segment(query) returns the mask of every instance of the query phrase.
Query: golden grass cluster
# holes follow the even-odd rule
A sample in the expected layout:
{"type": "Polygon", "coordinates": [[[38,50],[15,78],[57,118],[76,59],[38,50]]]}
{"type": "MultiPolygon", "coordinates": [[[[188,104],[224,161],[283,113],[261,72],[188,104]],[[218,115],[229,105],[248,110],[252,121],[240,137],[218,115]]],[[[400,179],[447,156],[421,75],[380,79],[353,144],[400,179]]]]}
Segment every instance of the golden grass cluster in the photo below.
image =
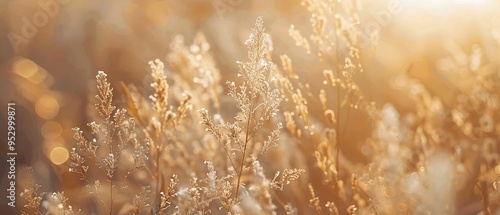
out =
{"type": "MultiPolygon", "coordinates": [[[[72,174],[72,186],[49,193],[40,191],[40,185],[33,179],[24,179],[21,196],[22,214],[361,214],[498,214],[500,209],[500,75],[497,62],[490,62],[481,55],[481,46],[470,55],[471,62],[455,53],[447,61],[446,68],[459,69],[468,86],[456,90],[456,96],[446,101],[429,90],[423,82],[411,77],[413,66],[408,64],[406,72],[396,78],[395,84],[415,108],[399,111],[392,103],[380,103],[366,96],[366,91],[360,83],[367,73],[373,72],[363,66],[359,36],[361,22],[356,1],[329,2],[318,0],[304,0],[303,4],[311,15],[311,35],[307,35],[292,25],[288,32],[305,54],[316,55],[320,71],[306,71],[311,75],[323,79],[318,83],[306,83],[303,73],[294,71],[294,58],[284,53],[274,53],[272,36],[266,32],[264,18],[258,17],[246,42],[247,56],[237,63],[236,80],[224,80],[215,60],[210,45],[203,34],[196,35],[192,44],[185,44],[184,37],[176,36],[166,59],[150,61],[150,89],[125,83],[112,87],[105,72],[99,71],[96,76],[97,94],[91,103],[96,104],[87,127],[74,128],[74,141],[69,151],[67,172],[72,174]]],[[[371,43],[376,46],[378,32],[373,32],[371,43]]]]}

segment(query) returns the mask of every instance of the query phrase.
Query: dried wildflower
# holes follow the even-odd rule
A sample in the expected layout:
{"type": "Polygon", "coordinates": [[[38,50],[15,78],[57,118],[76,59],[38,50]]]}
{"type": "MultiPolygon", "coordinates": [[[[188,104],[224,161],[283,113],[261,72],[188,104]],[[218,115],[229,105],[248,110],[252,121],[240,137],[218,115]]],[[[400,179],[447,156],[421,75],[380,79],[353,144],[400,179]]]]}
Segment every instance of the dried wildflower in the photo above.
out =
{"type": "Polygon", "coordinates": [[[21,202],[24,202],[23,206],[24,207],[20,209],[21,214],[36,214],[34,213],[42,214],[39,210],[40,203],[42,202],[43,197],[44,193],[39,193],[39,188],[40,190],[41,185],[35,183],[33,178],[34,176],[34,172],[32,167],[28,167],[27,172],[29,173],[29,177],[25,179],[26,181],[24,185],[22,186],[23,188],[19,195],[21,202]]]}
{"type": "MultiPolygon", "coordinates": [[[[238,86],[233,82],[227,81],[230,96],[237,102],[237,106],[242,114],[236,117],[236,122],[219,125],[214,124],[207,111],[203,109],[199,111],[203,120],[200,123],[206,126],[208,131],[212,133],[220,143],[229,159],[234,169],[239,169],[235,195],[237,198],[240,189],[241,177],[246,166],[246,162],[248,151],[251,151],[251,141],[263,126],[265,122],[276,116],[281,99],[280,91],[272,88],[274,77],[272,73],[274,69],[274,64],[266,59],[265,55],[268,50],[265,40],[268,36],[264,31],[263,22],[263,18],[259,16],[249,38],[244,42],[248,49],[248,62],[237,62],[239,69],[238,76],[243,78],[243,83],[238,86]],[[224,136],[231,138],[235,145],[234,148],[238,149],[241,154],[241,159],[237,168],[232,161],[232,157],[229,152],[230,149],[221,141],[224,136]],[[223,135],[223,128],[227,129],[228,133],[223,135]]],[[[278,127],[268,136],[268,140],[264,142],[263,153],[276,144],[279,138],[280,130],[282,126],[278,124],[278,127]]]]}
{"type": "Polygon", "coordinates": [[[150,61],[149,63],[152,72],[151,75],[153,79],[151,86],[154,90],[154,94],[150,96],[153,104],[153,108],[161,119],[164,118],[168,108],[168,90],[169,86],[167,83],[165,74],[164,69],[164,65],[158,58],[154,61],[150,61]]]}
{"type": "Polygon", "coordinates": [[[175,121],[174,126],[179,124],[182,119],[186,117],[188,111],[192,110],[192,105],[189,103],[191,99],[192,98],[190,94],[186,92],[187,93],[183,93],[184,97],[185,97],[184,100],[182,100],[178,108],[177,109],[178,113],[175,116],[175,121]]]}
{"type": "Polygon", "coordinates": [[[208,181],[208,188],[211,189],[215,189],[215,185],[217,177],[214,165],[213,166],[213,162],[210,162],[206,161],[205,164],[207,165],[209,172],[207,173],[208,181]]]}
{"type": "Polygon", "coordinates": [[[270,149],[277,146],[281,134],[282,124],[280,123],[278,123],[278,125],[276,129],[271,132],[271,135],[269,135],[267,140],[264,141],[262,150],[261,151],[259,156],[263,155],[265,153],[270,149]]]}
{"type": "Polygon", "coordinates": [[[76,152],[76,148],[72,148],[71,152],[70,153],[70,158],[71,164],[70,162],[69,172],[73,172],[78,174],[81,180],[86,177],[88,166],[85,166],[84,164],[86,160],[76,152]]]}
{"type": "Polygon", "coordinates": [[[160,198],[159,211],[157,212],[161,212],[167,209],[171,206],[172,202],[171,202],[173,198],[175,198],[177,195],[177,188],[179,184],[179,180],[177,176],[177,175],[174,174],[170,180],[170,183],[166,192],[166,193],[162,191],[160,193],[160,198]]]}
{"type": "Polygon", "coordinates": [[[293,207],[290,203],[287,203],[285,206],[286,215],[298,215],[298,211],[297,208],[293,207]]]}
{"type": "Polygon", "coordinates": [[[22,197],[27,203],[23,207],[30,211],[33,210],[38,209],[39,206],[42,199],[42,198],[43,197],[39,196],[38,191],[41,186],[38,184],[34,184],[30,187],[26,188],[20,193],[20,197],[22,197]]]}
{"type": "Polygon", "coordinates": [[[347,209],[347,213],[351,215],[353,215],[357,214],[357,210],[358,210],[356,206],[354,205],[350,205],[347,209]]]}
{"type": "Polygon", "coordinates": [[[140,213],[142,209],[143,209],[150,206],[148,202],[149,200],[149,196],[151,192],[151,191],[150,187],[146,186],[144,186],[141,188],[141,192],[137,195],[134,196],[132,214],[136,215],[140,213]]]}
{"type": "Polygon", "coordinates": [[[106,156],[107,157],[103,159],[104,165],[106,169],[106,173],[108,177],[111,180],[113,178],[115,171],[116,168],[118,164],[118,159],[114,154],[110,153],[106,156]]]}
{"type": "Polygon", "coordinates": [[[99,114],[103,119],[108,120],[110,119],[112,113],[115,109],[116,107],[112,105],[113,87],[112,89],[109,82],[108,84],[107,78],[107,74],[102,71],[99,71],[96,77],[97,81],[98,96],[97,94],[96,97],[98,99],[98,103],[96,105],[96,110],[97,108],[99,114]]]}
{"type": "Polygon", "coordinates": [[[282,190],[283,190],[284,185],[288,185],[291,181],[297,180],[301,174],[305,172],[305,170],[301,169],[285,169],[281,175],[282,176],[278,179],[279,175],[280,177],[280,173],[279,171],[277,172],[276,173],[272,181],[271,182],[271,186],[277,189],[282,190]]]}
{"type": "Polygon", "coordinates": [[[232,193],[233,186],[229,180],[234,176],[231,174],[227,176],[220,178],[217,177],[217,173],[214,166],[212,162],[205,161],[208,169],[207,178],[200,180],[202,182],[206,183],[206,187],[200,188],[205,196],[205,198],[210,198],[202,204],[208,205],[215,197],[219,199],[224,208],[229,209],[233,206],[233,200],[230,198],[232,193]]]}
{"type": "Polygon", "coordinates": [[[256,200],[260,206],[260,211],[265,214],[275,214],[276,207],[273,203],[270,189],[272,185],[271,184],[266,177],[264,173],[264,169],[263,168],[258,160],[253,160],[253,170],[255,177],[256,182],[251,186],[249,186],[248,191],[250,192],[250,196],[256,200]]]}
{"type": "MultiPolygon", "coordinates": [[[[75,132],[73,136],[73,138],[77,141],[77,145],[85,152],[95,157],[96,155],[96,151],[98,147],[97,147],[95,139],[93,141],[89,141],[84,138],[83,135],[83,131],[80,130],[80,128],[73,128],[72,130],[75,132]]],[[[91,126],[93,132],[100,133],[100,130],[95,127],[99,127],[97,126],[91,126]]],[[[90,124],[93,125],[95,124],[90,124]]]]}
{"type": "Polygon", "coordinates": [[[112,97],[113,97],[111,85],[107,81],[107,75],[101,71],[96,77],[97,81],[98,95],[95,97],[99,100],[96,105],[101,120],[93,121],[87,124],[90,129],[90,133],[94,136],[90,142],[84,135],[80,128],[73,128],[74,134],[73,136],[77,143],[77,148],[73,148],[70,152],[70,157],[71,163],[68,171],[78,174],[80,180],[84,181],[106,209],[108,213],[113,214],[114,199],[113,196],[115,187],[114,182],[121,155],[125,152],[129,153],[127,148],[139,149],[133,153],[134,164],[132,168],[126,176],[139,166],[139,160],[147,160],[147,155],[148,146],[139,146],[135,132],[135,122],[133,118],[128,117],[126,109],[117,109],[112,104],[112,97]],[[96,166],[104,172],[109,183],[110,198],[108,204],[103,200],[99,191],[100,183],[98,178],[92,184],[89,179],[92,165],[87,164],[88,160],[93,160],[96,166]]]}
{"type": "Polygon", "coordinates": [[[295,93],[292,94],[292,98],[295,105],[296,112],[300,114],[299,115],[304,122],[304,123],[309,124],[310,124],[309,119],[308,108],[308,104],[307,100],[303,97],[302,92],[300,89],[297,89],[295,93]]]}
{"type": "Polygon", "coordinates": [[[494,184],[492,184],[494,189],[497,190],[500,188],[500,176],[498,177],[497,177],[493,183],[494,184]]]}
{"type": "Polygon", "coordinates": [[[285,116],[286,127],[290,133],[295,134],[296,130],[297,130],[297,126],[294,119],[293,118],[293,111],[292,113],[287,111],[282,114],[285,116]]]}
{"type": "Polygon", "coordinates": [[[327,208],[329,212],[329,214],[334,215],[339,215],[339,212],[337,207],[335,203],[333,202],[327,202],[325,205],[326,209],[327,208]]]}
{"type": "Polygon", "coordinates": [[[309,201],[309,207],[313,208],[318,214],[321,214],[322,209],[320,204],[319,197],[317,197],[311,184],[308,185],[308,186],[310,194],[311,194],[311,199],[309,201]]]}
{"type": "Polygon", "coordinates": [[[308,55],[310,52],[310,47],[307,38],[304,38],[300,32],[301,31],[296,30],[294,25],[291,25],[288,31],[290,36],[295,40],[295,45],[303,48],[307,51],[308,55]]]}
{"type": "MultiPolygon", "coordinates": [[[[415,108],[403,101],[385,101],[386,90],[373,96],[379,103],[365,101],[357,82],[365,77],[355,76],[363,71],[360,56],[368,57],[362,42],[375,44],[380,33],[375,23],[359,23],[366,17],[358,0],[351,1],[301,0],[310,13],[311,35],[304,35],[292,25],[289,32],[297,45],[317,54],[293,65],[290,57],[281,54],[281,74],[272,62],[273,40],[264,30],[263,19],[259,17],[246,43],[248,59],[238,63],[238,80],[227,81],[228,96],[222,94],[221,76],[209,51],[211,47],[203,34],[196,35],[192,44],[184,44],[183,36],[175,36],[166,60],[173,73],[167,80],[165,65],[159,60],[150,61],[152,81],[151,96],[142,96],[136,88],[122,84],[127,110],[113,106],[113,89],[102,71],[97,74],[96,116],[92,115],[87,128],[73,128],[75,147],[69,151],[69,172],[74,173],[88,189],[71,189],[74,196],[88,196],[78,191],[90,191],[92,198],[80,203],[92,213],[125,214],[164,214],[273,214],[277,213],[298,214],[299,209],[305,213],[311,209],[294,207],[291,203],[308,203],[317,213],[344,214],[450,214],[473,207],[478,214],[481,208],[474,208],[482,201],[482,212],[487,214],[498,208],[500,177],[498,137],[500,133],[499,118],[499,83],[497,62],[487,63],[495,57],[497,46],[481,47],[475,44],[471,53],[462,52],[462,45],[451,48],[454,53],[439,66],[455,72],[459,75],[437,76],[437,83],[426,83],[435,79],[433,67],[422,76],[423,83],[413,80],[397,83],[415,104],[415,108]],[[298,164],[317,169],[310,174],[320,171],[321,177],[312,176],[309,186],[310,200],[294,193],[305,191],[301,183],[284,191],[284,187],[304,173],[303,169],[280,169],[298,164]],[[457,89],[448,95],[432,87],[449,81],[457,83],[457,89]],[[219,105],[226,97],[231,97],[237,110],[219,105]],[[312,78],[301,79],[294,70],[297,65],[312,78]],[[192,107],[199,109],[200,125],[193,124],[196,118],[191,116],[192,107]],[[476,187],[482,198],[468,198],[468,190],[476,187]],[[312,187],[332,189],[321,193],[322,200],[312,187]],[[472,207],[455,205],[456,202],[471,202],[472,207]],[[273,178],[267,178],[265,170],[276,172],[273,178]],[[260,157],[275,149],[272,158],[260,157]],[[119,211],[112,211],[117,206],[125,208],[119,211]],[[340,156],[343,151],[352,156],[340,156]],[[169,182],[165,175],[173,175],[169,182]],[[285,125],[287,133],[281,130],[285,125]]],[[[20,199],[26,202],[21,210],[23,214],[72,214],[73,210],[63,193],[39,194],[40,186],[33,183],[21,190],[20,199]]],[[[383,12],[373,15],[379,22],[391,20],[383,12]]],[[[26,97],[37,97],[38,92],[24,90],[21,94],[26,97]]],[[[489,32],[500,43],[500,27],[489,32]]],[[[60,139],[56,139],[42,131],[47,142],[60,139]]],[[[396,68],[394,65],[387,67],[382,59],[380,68],[396,68]]],[[[434,62],[433,57],[428,55],[424,61],[434,62]]],[[[40,78],[41,68],[32,80],[40,78]]],[[[368,80],[362,89],[370,90],[368,80]]]]}
{"type": "Polygon", "coordinates": [[[282,67],[286,74],[287,74],[288,78],[292,79],[296,79],[300,78],[294,73],[292,65],[292,61],[288,55],[280,55],[280,58],[282,63],[282,67]]]}
{"type": "Polygon", "coordinates": [[[326,110],[327,108],[327,98],[326,91],[323,89],[321,89],[319,95],[319,97],[323,110],[326,110]]]}
{"type": "Polygon", "coordinates": [[[219,71],[215,64],[212,53],[210,51],[211,47],[204,34],[198,33],[195,37],[193,43],[189,45],[184,43],[184,39],[181,35],[176,36],[170,45],[172,51],[168,54],[167,59],[168,64],[180,75],[173,77],[177,85],[184,90],[197,93],[198,97],[192,101],[196,107],[213,107],[217,109],[220,107],[220,94],[222,90],[220,83],[221,76],[219,71]]]}
{"type": "Polygon", "coordinates": [[[358,185],[356,184],[358,183],[356,174],[352,174],[351,179],[351,188],[353,192],[357,189],[358,185]]]}
{"type": "Polygon", "coordinates": [[[336,124],[336,119],[334,111],[330,109],[329,109],[324,112],[324,114],[326,119],[329,124],[330,125],[332,126],[336,124]]]}
{"type": "Polygon", "coordinates": [[[45,200],[49,203],[45,205],[45,209],[47,210],[48,214],[55,214],[70,215],[74,215],[79,214],[80,210],[76,211],[74,211],[73,207],[67,203],[68,199],[64,194],[64,192],[55,192],[51,194],[53,195],[48,196],[48,200],[45,200]]]}
{"type": "Polygon", "coordinates": [[[218,140],[220,141],[222,138],[223,137],[221,124],[214,124],[211,117],[208,114],[208,110],[207,110],[203,108],[197,111],[201,115],[202,121],[201,120],[200,123],[208,128],[206,130],[213,134],[217,139],[218,140]]]}

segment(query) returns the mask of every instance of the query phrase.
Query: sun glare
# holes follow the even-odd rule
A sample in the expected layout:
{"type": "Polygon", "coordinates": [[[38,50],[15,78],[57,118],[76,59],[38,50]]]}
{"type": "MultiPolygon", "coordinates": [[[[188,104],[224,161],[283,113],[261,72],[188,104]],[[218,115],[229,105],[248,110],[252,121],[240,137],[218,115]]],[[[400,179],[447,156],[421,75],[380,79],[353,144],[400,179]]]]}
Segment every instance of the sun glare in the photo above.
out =
{"type": "Polygon", "coordinates": [[[449,12],[455,10],[467,9],[468,10],[486,9],[489,5],[495,2],[491,0],[404,0],[403,4],[406,4],[410,9],[430,11],[439,11],[440,13],[444,13],[449,12]]]}

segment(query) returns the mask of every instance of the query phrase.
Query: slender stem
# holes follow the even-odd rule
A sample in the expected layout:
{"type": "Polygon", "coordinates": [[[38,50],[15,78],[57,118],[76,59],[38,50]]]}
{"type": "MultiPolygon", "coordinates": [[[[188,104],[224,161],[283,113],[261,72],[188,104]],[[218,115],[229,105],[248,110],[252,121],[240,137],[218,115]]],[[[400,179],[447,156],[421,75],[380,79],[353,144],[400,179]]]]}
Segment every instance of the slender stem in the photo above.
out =
{"type": "MultiPolygon", "coordinates": [[[[238,176],[237,185],[236,189],[235,198],[239,197],[238,196],[239,190],[241,179],[242,174],[243,170],[245,155],[246,151],[246,147],[245,147],[243,152],[243,156],[241,160],[240,166],[240,170],[238,176]]],[[[246,143],[245,144],[246,146],[246,143]]]]}
{"type": "Polygon", "coordinates": [[[114,214],[113,213],[113,180],[111,177],[110,184],[110,193],[111,191],[110,196],[110,215],[114,214]]]}
{"type": "Polygon", "coordinates": [[[247,118],[247,124],[246,128],[245,141],[243,149],[241,162],[240,165],[240,172],[239,170],[237,185],[235,195],[236,200],[238,197],[241,179],[243,172],[245,158],[247,147],[247,145],[250,139],[249,140],[249,136],[251,120],[253,114],[251,110],[253,109],[253,103],[252,101],[249,110],[250,111],[249,114],[247,118]]]}
{"type": "MultiPolygon", "coordinates": [[[[114,214],[113,213],[113,179],[112,174],[110,178],[109,177],[110,185],[110,207],[108,211],[110,215],[114,214]]],[[[108,137],[107,144],[109,149],[109,153],[112,155],[114,155],[113,150],[113,141],[112,141],[115,134],[116,129],[114,127],[111,132],[110,131],[111,136],[108,135],[108,137]]],[[[110,120],[106,122],[107,127],[107,131],[109,132],[111,128],[110,124],[110,120]]],[[[116,168],[113,166],[109,167],[111,168],[116,168]]],[[[115,170],[113,169],[112,172],[114,173],[115,170]]],[[[113,162],[115,162],[114,160],[113,162]]]]}
{"type": "Polygon", "coordinates": [[[229,160],[230,164],[235,171],[236,171],[237,168],[236,167],[233,162],[230,154],[228,150],[227,150],[225,145],[220,141],[218,141],[223,149],[225,153],[229,160]]]}
{"type": "MultiPolygon", "coordinates": [[[[156,166],[156,179],[157,177],[156,184],[157,190],[156,194],[156,198],[155,198],[157,201],[160,195],[161,189],[161,181],[160,166],[161,150],[159,145],[158,143],[157,149],[156,166]]],[[[158,206],[158,210],[160,209],[160,205],[161,203],[159,201],[158,206]]]]}
{"type": "Polygon", "coordinates": [[[99,192],[96,187],[89,182],[87,178],[83,178],[87,184],[91,187],[92,187],[92,188],[96,194],[96,195],[99,200],[104,206],[108,212],[109,213],[111,213],[109,208],[101,197],[99,193],[99,192]]]}
{"type": "MultiPolygon", "coordinates": [[[[340,115],[341,107],[340,100],[341,102],[340,96],[341,98],[340,91],[340,83],[336,83],[337,93],[337,112],[335,115],[337,119],[336,124],[336,133],[337,131],[336,140],[337,151],[336,158],[336,163],[337,175],[340,171],[340,166],[339,162],[340,152],[340,136],[339,138],[340,133],[339,128],[340,130],[340,115]]],[[[336,73],[337,79],[340,79],[340,72],[339,47],[338,38],[339,36],[337,32],[336,35],[336,73]]]]}
{"type": "MultiPolygon", "coordinates": [[[[157,138],[156,136],[157,141],[155,145],[156,145],[157,154],[156,161],[156,184],[157,190],[155,199],[158,200],[160,199],[160,194],[162,189],[161,184],[163,179],[162,176],[160,163],[161,165],[162,149],[163,151],[162,145],[163,137],[163,133],[160,131],[161,132],[157,132],[157,138]]],[[[161,127],[163,132],[167,126],[167,124],[162,123],[160,129],[161,127]]],[[[158,214],[161,204],[161,202],[158,202],[158,214]]],[[[167,141],[169,140],[167,136],[167,141]]]]}

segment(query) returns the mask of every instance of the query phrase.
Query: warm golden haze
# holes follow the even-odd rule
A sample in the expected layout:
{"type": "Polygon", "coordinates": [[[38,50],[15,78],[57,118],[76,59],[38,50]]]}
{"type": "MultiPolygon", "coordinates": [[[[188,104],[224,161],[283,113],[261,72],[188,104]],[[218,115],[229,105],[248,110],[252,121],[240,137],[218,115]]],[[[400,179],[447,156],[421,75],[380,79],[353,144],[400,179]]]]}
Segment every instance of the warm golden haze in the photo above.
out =
{"type": "Polygon", "coordinates": [[[428,214],[491,215],[500,213],[500,2],[489,0],[373,0],[190,0],[98,1],[62,0],[40,1],[14,0],[0,6],[0,25],[5,44],[0,45],[1,99],[10,109],[0,114],[9,121],[0,125],[0,130],[15,130],[4,145],[15,145],[15,153],[8,154],[7,178],[0,181],[9,202],[16,197],[16,206],[2,204],[14,214],[356,214],[428,214]]]}

